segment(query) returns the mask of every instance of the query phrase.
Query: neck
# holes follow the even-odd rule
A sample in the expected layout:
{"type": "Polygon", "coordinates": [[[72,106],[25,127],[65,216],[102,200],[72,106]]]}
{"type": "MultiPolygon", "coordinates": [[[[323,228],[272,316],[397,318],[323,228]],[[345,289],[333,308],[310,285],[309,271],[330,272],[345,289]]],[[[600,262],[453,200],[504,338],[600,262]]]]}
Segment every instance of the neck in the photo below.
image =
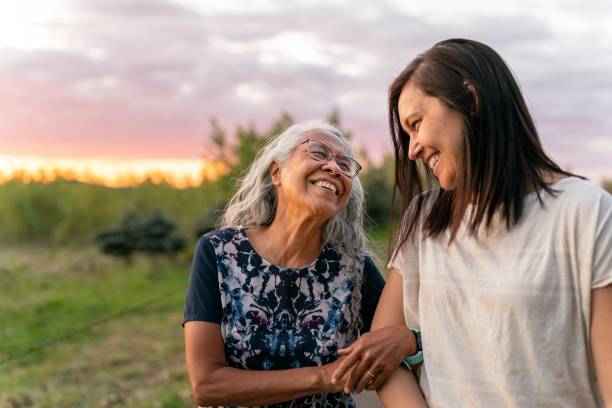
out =
{"type": "Polygon", "coordinates": [[[302,267],[311,263],[318,257],[321,251],[322,230],[325,220],[310,216],[305,216],[300,212],[292,212],[286,209],[278,209],[273,221],[269,226],[256,228],[249,230],[248,236],[254,248],[262,257],[276,265],[292,268],[302,267]]]}

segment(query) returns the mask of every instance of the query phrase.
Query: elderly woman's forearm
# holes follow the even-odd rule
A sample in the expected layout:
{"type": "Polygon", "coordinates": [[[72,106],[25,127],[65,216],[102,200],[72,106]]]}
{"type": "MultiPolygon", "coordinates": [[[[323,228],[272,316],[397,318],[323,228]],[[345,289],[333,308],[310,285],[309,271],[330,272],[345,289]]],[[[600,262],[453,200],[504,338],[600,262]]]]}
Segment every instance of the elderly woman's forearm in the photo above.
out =
{"type": "Polygon", "coordinates": [[[245,370],[227,367],[219,367],[208,374],[206,380],[193,384],[193,395],[196,402],[201,406],[240,405],[257,406],[271,404],[299,398],[321,392],[324,387],[325,383],[322,373],[318,367],[308,367],[285,370],[263,371],[245,370]]]}

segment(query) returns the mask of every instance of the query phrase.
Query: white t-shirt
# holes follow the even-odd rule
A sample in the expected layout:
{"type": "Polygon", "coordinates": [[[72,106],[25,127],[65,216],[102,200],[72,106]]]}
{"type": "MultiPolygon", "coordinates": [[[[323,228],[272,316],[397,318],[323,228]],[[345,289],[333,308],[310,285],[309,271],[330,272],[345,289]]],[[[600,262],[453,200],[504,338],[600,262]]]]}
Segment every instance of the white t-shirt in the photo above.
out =
{"type": "Polygon", "coordinates": [[[424,361],[420,374],[420,385],[430,407],[596,407],[601,405],[590,348],[590,320],[591,290],[612,284],[612,196],[594,184],[571,176],[557,182],[552,187],[560,191],[556,197],[542,193],[545,209],[540,206],[535,192],[526,196],[524,212],[520,222],[508,231],[500,219],[494,219],[498,226],[486,234],[483,226],[477,238],[466,235],[465,222],[453,243],[448,247],[449,231],[435,239],[422,239],[419,233],[416,240],[406,242],[390,266],[402,274],[404,283],[404,312],[407,325],[421,327],[424,361]]]}

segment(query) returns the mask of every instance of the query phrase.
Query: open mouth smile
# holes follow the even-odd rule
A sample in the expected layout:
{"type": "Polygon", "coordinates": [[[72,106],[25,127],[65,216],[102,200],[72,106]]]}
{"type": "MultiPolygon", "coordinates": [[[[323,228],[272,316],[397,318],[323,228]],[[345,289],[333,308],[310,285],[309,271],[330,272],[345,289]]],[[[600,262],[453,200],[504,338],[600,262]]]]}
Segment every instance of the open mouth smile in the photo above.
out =
{"type": "Polygon", "coordinates": [[[440,154],[439,152],[431,155],[426,161],[427,165],[433,170],[436,168],[439,162],[440,158],[440,154]]]}
{"type": "Polygon", "coordinates": [[[338,189],[336,186],[329,182],[322,180],[317,180],[319,181],[312,182],[312,184],[321,188],[331,191],[334,195],[338,195],[338,189]]]}

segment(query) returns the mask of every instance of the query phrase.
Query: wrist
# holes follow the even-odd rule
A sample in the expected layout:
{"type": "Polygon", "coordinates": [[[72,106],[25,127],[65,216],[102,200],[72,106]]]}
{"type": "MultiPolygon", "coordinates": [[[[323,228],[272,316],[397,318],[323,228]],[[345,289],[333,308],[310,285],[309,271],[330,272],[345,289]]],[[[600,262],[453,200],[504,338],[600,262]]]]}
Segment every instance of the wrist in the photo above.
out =
{"type": "Polygon", "coordinates": [[[402,344],[403,348],[403,356],[406,357],[413,355],[417,353],[417,341],[415,333],[411,329],[404,325],[402,329],[404,333],[402,344]]]}
{"type": "Polygon", "coordinates": [[[421,333],[419,327],[413,327],[409,329],[412,334],[413,348],[414,352],[404,358],[404,364],[410,368],[420,364],[423,362],[423,354],[421,340],[421,333]]]}
{"type": "Polygon", "coordinates": [[[306,369],[311,371],[307,377],[308,379],[309,388],[314,392],[327,392],[330,387],[331,381],[330,375],[325,368],[325,366],[317,366],[308,368],[306,369]]]}

